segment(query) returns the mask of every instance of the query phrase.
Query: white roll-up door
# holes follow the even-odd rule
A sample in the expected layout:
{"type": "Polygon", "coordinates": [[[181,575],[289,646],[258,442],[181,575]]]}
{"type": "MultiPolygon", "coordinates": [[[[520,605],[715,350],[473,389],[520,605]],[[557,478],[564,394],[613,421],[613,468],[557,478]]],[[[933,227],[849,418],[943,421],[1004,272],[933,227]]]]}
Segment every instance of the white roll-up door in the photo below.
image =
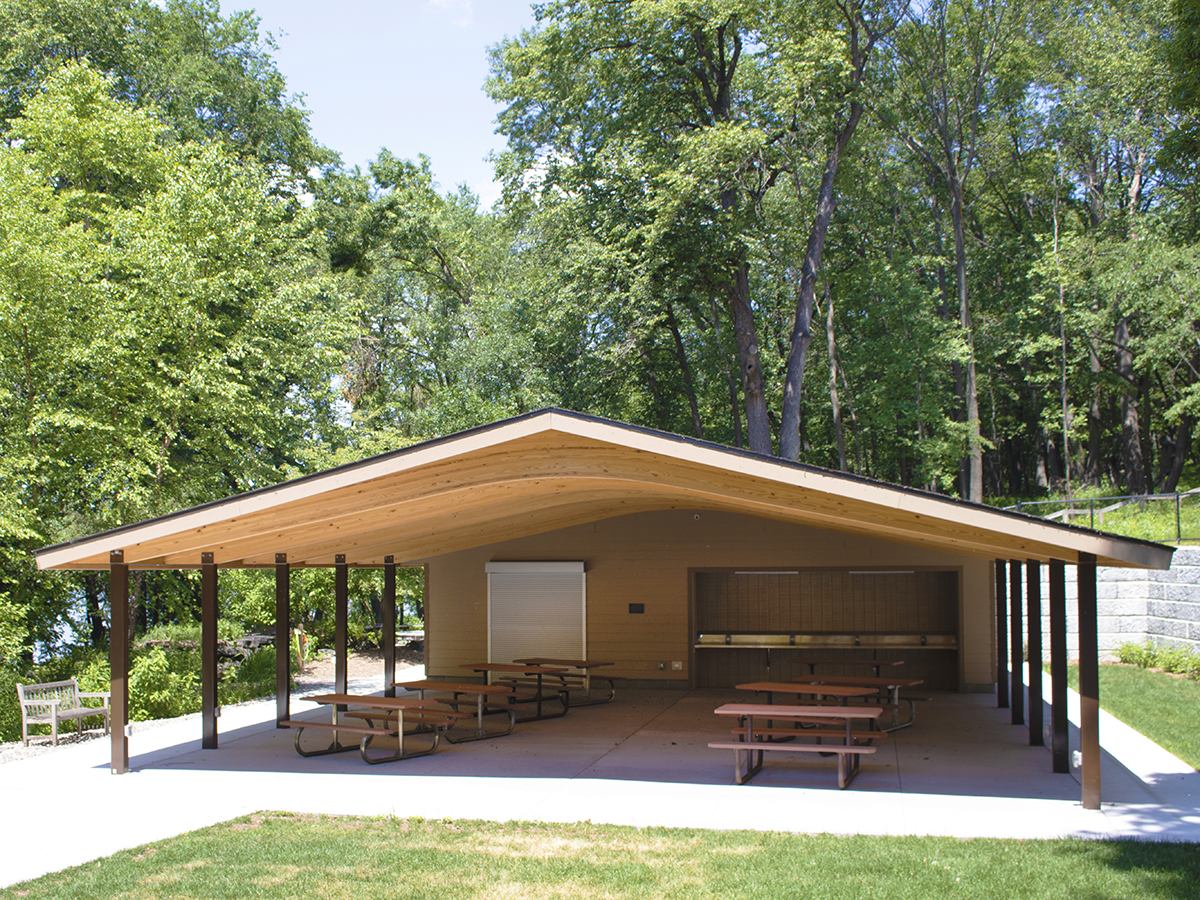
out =
{"type": "Polygon", "coordinates": [[[489,663],[508,663],[515,659],[534,657],[570,658],[586,659],[586,576],[583,562],[487,562],[488,588],[489,663]]]}

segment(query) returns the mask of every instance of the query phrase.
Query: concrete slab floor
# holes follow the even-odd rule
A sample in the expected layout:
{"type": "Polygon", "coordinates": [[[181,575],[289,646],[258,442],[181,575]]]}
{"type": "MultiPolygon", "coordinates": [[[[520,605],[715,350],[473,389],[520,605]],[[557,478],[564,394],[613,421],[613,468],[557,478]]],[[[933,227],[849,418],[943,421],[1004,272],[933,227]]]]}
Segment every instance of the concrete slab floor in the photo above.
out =
{"type": "MultiPolygon", "coordinates": [[[[727,739],[729,723],[712,715],[715,706],[746,696],[735,691],[624,691],[610,704],[574,710],[562,718],[521,725],[509,737],[441,747],[431,756],[368,767],[355,752],[305,759],[293,752],[293,731],[275,729],[273,699],[223,710],[219,751],[200,750],[198,720],[181,721],[133,735],[129,775],[109,774],[107,741],[91,741],[0,766],[0,791],[7,809],[21,812],[0,818],[0,887],[258,810],[408,817],[575,822],[805,832],[950,835],[964,837],[1050,838],[1069,835],[1200,841],[1200,773],[1102,712],[1102,810],[1082,810],[1077,776],[1052,774],[1049,750],[1028,745],[1028,728],[1013,725],[991,695],[939,694],[919,707],[916,724],[883,740],[847,791],[838,791],[833,759],[768,756],[767,767],[746,786],[733,784],[733,752],[707,748],[708,741],[727,739]]],[[[293,717],[327,718],[328,711],[294,698],[293,717]]],[[[369,693],[377,684],[358,683],[354,692],[369,693]]],[[[1073,694],[1072,722],[1078,722],[1078,697],[1073,694]]]]}

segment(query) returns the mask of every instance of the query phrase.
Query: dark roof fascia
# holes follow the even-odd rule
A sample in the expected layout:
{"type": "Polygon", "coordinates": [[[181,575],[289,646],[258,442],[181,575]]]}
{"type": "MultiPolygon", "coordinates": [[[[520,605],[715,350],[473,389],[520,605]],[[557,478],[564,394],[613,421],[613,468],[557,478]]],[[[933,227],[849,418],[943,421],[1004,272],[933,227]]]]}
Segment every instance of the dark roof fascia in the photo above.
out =
{"type": "Polygon", "coordinates": [[[980,511],[1025,522],[1033,521],[1067,533],[1108,538],[1157,549],[1175,549],[1168,545],[1143,539],[1122,536],[1068,523],[1047,520],[1028,514],[891,483],[856,474],[761,454],[751,451],[581,412],[554,407],[546,407],[527,413],[431,439],[286,481],[97,533],[41,548],[35,554],[65,548],[81,543],[118,535],[149,524],[165,522],[190,514],[324,478],[334,473],[342,473],[495,430],[545,415],[553,414],[650,436],[684,445],[716,451],[726,455],[774,464],[782,468],[811,473],[955,506],[964,510],[980,511]]]}

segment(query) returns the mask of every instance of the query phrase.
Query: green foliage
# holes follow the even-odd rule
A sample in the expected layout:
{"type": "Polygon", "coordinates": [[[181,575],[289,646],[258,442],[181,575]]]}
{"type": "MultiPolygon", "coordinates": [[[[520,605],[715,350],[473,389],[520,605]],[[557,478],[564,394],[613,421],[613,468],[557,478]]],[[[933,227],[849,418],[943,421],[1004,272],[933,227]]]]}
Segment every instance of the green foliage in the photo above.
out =
{"type": "Polygon", "coordinates": [[[152,648],[148,652],[133,656],[129,674],[130,718],[134,721],[176,717],[199,709],[198,664],[199,655],[193,651],[179,651],[168,653],[159,648],[152,648]]]}
{"type": "Polygon", "coordinates": [[[6,0],[0,6],[0,76],[5,88],[0,106],[0,129],[23,113],[65,60],[83,61],[112,80],[122,101],[138,107],[156,106],[168,131],[179,143],[221,141],[240,159],[254,159],[279,175],[280,186],[304,184],[312,166],[329,160],[331,154],[314,143],[308,131],[307,111],[286,93],[286,85],[272,58],[273,38],[259,33],[258,20],[251,12],[236,12],[223,19],[217,0],[173,0],[164,4],[144,0],[6,0]]]}
{"type": "MultiPolygon", "coordinates": [[[[333,645],[334,617],[334,574],[330,569],[292,570],[290,577],[290,603],[293,627],[303,623],[311,651],[333,645]]],[[[275,618],[275,583],[273,573],[248,570],[232,570],[222,573],[220,581],[220,602],[223,615],[244,623],[250,629],[273,629],[275,618]]],[[[380,622],[379,606],[383,589],[383,577],[380,571],[354,569],[350,571],[348,581],[348,638],[356,644],[371,643],[378,641],[379,631],[372,628],[380,622]]],[[[423,569],[398,567],[396,581],[397,623],[415,623],[419,629],[423,614],[423,569]]]]}
{"type": "Polygon", "coordinates": [[[1193,679],[1200,679],[1200,655],[1185,647],[1160,647],[1148,640],[1142,644],[1130,643],[1122,644],[1116,651],[1118,658],[1121,662],[1145,668],[1157,668],[1169,673],[1186,675],[1193,679]]]}
{"type": "Polygon", "coordinates": [[[235,667],[229,669],[224,673],[218,686],[219,701],[222,705],[238,703],[264,696],[274,695],[275,689],[275,673],[276,653],[274,647],[261,647],[235,667]]]}
{"type": "MultiPolygon", "coordinates": [[[[175,623],[155,626],[140,637],[139,643],[145,644],[151,642],[170,642],[174,644],[186,643],[195,646],[199,645],[202,630],[198,623],[175,623]]],[[[217,636],[219,641],[232,642],[244,636],[246,632],[241,622],[223,617],[217,621],[217,636]]]]}

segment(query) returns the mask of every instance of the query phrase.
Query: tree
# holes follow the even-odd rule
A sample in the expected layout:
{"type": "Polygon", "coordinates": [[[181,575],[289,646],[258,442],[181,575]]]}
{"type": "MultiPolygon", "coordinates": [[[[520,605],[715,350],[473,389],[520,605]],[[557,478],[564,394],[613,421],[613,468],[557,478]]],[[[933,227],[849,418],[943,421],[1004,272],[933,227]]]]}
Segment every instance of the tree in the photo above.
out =
{"type": "MultiPolygon", "coordinates": [[[[10,129],[20,145],[0,150],[6,226],[0,234],[0,257],[10,262],[0,279],[3,327],[0,331],[0,384],[9,386],[0,396],[0,474],[21,504],[14,521],[37,524],[14,535],[45,544],[271,483],[308,466],[312,444],[334,438],[329,382],[339,340],[327,283],[314,275],[315,254],[306,245],[307,217],[274,193],[268,175],[256,163],[235,159],[222,144],[161,144],[162,125],[151,113],[110,96],[110,82],[85,65],[69,65],[52,76],[10,129]]],[[[67,600],[60,594],[29,619],[37,639],[52,640],[67,600]]],[[[9,584],[24,584],[28,571],[9,574],[9,584]]]]}
{"type": "Polygon", "coordinates": [[[26,105],[44,89],[47,81],[64,63],[88,61],[90,68],[111,78],[115,97],[138,107],[153,107],[174,138],[181,142],[221,141],[237,159],[258,161],[271,174],[273,188],[306,186],[312,166],[329,161],[332,155],[312,141],[304,108],[285,94],[286,86],[270,55],[275,46],[270,35],[259,35],[257,17],[243,11],[222,19],[217,0],[169,0],[165,3],[137,0],[3,0],[0,4],[0,82],[3,86],[0,131],[22,115],[26,105]]]}
{"type": "Polygon", "coordinates": [[[889,123],[900,131],[908,148],[937,178],[947,193],[952,234],[954,270],[959,323],[968,348],[961,383],[967,434],[967,468],[963,494],[977,503],[983,500],[983,444],[980,427],[974,331],[968,281],[967,221],[970,201],[967,185],[979,159],[990,109],[1003,102],[1002,91],[1014,87],[1001,66],[1018,37],[1023,20],[1022,4],[1000,0],[936,0],[912,14],[893,39],[898,87],[889,123]]]}

